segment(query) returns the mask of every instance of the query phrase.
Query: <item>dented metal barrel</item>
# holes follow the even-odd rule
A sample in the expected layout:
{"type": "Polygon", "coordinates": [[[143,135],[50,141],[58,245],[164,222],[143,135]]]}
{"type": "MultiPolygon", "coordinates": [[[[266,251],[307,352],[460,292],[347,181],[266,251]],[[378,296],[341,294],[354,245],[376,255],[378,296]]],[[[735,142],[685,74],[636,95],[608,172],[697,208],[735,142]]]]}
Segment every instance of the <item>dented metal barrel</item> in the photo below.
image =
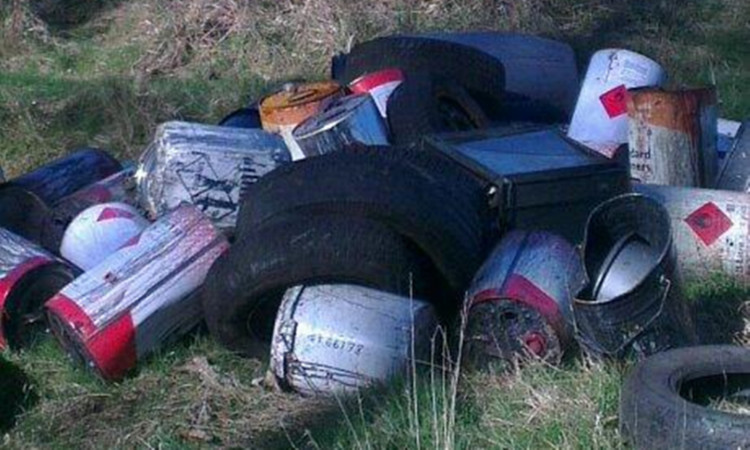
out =
{"type": "Polygon", "coordinates": [[[662,205],[649,197],[637,194],[626,194],[604,202],[592,212],[587,224],[582,248],[584,265],[589,282],[576,297],[573,310],[578,340],[588,353],[596,357],[610,357],[619,358],[630,356],[640,358],[668,349],[693,344],[695,334],[683,293],[673,243],[670,217],[662,205]]]}
{"type": "Polygon", "coordinates": [[[708,187],[714,185],[718,171],[716,90],[713,86],[709,88],[669,91],[656,88],[631,89],[627,103],[629,124],[629,156],[631,175],[634,179],[643,183],[692,187],[708,187]]]}
{"type": "Polygon", "coordinates": [[[42,243],[44,236],[44,224],[49,215],[49,209],[46,203],[35,194],[26,189],[11,185],[1,185],[0,190],[0,227],[4,228],[37,244],[42,243]]]}
{"type": "Polygon", "coordinates": [[[621,49],[604,49],[596,52],[591,59],[579,95],[568,132],[569,137],[611,158],[620,146],[628,142],[627,99],[627,89],[648,86],[660,86],[666,81],[666,74],[658,63],[640,54],[621,49]]]}
{"type": "Polygon", "coordinates": [[[29,342],[33,337],[33,331],[43,331],[45,327],[43,304],[74,279],[75,273],[73,268],[35,244],[3,228],[0,228],[0,350],[7,347],[18,348],[29,342]]]}
{"type": "Polygon", "coordinates": [[[149,223],[134,207],[125,203],[115,202],[96,204],[84,210],[74,218],[66,229],[59,250],[60,255],[83,270],[89,270],[93,268],[132,239],[136,237],[148,227],[149,223]]]}
{"type": "Polygon", "coordinates": [[[512,231],[506,235],[480,268],[469,289],[468,300],[470,304],[464,343],[468,362],[476,367],[482,367],[494,362],[515,362],[519,357],[532,356],[554,364],[558,363],[573,337],[572,326],[572,297],[587,283],[580,256],[575,248],[564,239],[552,233],[544,232],[512,231]]]}
{"type": "Polygon", "coordinates": [[[6,184],[23,188],[33,192],[49,205],[53,205],[63,198],[87,186],[122,170],[121,164],[113,157],[104,150],[92,148],[83,148],[51,162],[17,178],[11,180],[6,184]]]}
{"type": "Polygon", "coordinates": [[[349,88],[353,94],[367,94],[371,96],[381,116],[385,119],[387,116],[387,100],[394,91],[405,79],[403,72],[399,69],[395,68],[389,68],[363,75],[350,83],[349,88]]]}
{"type": "Polygon", "coordinates": [[[241,190],[244,185],[255,182],[266,173],[290,160],[289,152],[280,137],[262,130],[237,128],[172,121],[160,125],[151,144],[141,157],[136,177],[142,207],[149,213],[152,219],[160,216],[184,202],[192,204],[213,220],[216,226],[224,230],[232,231],[236,223],[241,190]]]}
{"type": "Polygon", "coordinates": [[[750,193],[750,119],[742,124],[734,139],[731,150],[726,157],[723,167],[716,184],[716,188],[718,189],[750,193]]]}
{"type": "Polygon", "coordinates": [[[425,302],[355,285],[338,284],[334,285],[299,286],[288,289],[284,296],[276,318],[272,342],[270,369],[282,387],[292,389],[305,395],[333,395],[353,392],[361,388],[384,382],[391,378],[408,376],[413,366],[429,363],[432,339],[437,328],[437,320],[433,307],[425,302]]]}
{"type": "Polygon", "coordinates": [[[301,123],[293,132],[294,138],[305,157],[316,156],[340,150],[351,144],[358,143],[366,145],[388,145],[388,134],[385,122],[379,112],[371,96],[364,94],[343,97],[332,101],[325,110],[301,123]]]}
{"type": "Polygon", "coordinates": [[[190,205],[183,205],[163,217],[102,262],[79,277],[63,289],[46,304],[50,326],[56,337],[73,359],[83,363],[107,381],[120,379],[137,365],[138,361],[167,342],[180,337],[195,327],[202,318],[201,304],[194,292],[203,282],[211,265],[228,247],[228,241],[199,210],[190,205]]]}
{"type": "Polygon", "coordinates": [[[750,284],[750,196],[746,193],[701,189],[646,185],[636,185],[635,190],[660,202],[666,209],[671,220],[676,251],[681,272],[686,281],[700,282],[713,274],[723,274],[743,284],[750,284]]]}
{"type": "Polygon", "coordinates": [[[135,169],[132,165],[105,179],[85,187],[62,199],[54,205],[45,219],[42,240],[44,247],[57,254],[65,232],[72,220],[87,208],[99,204],[109,202],[119,202],[135,206],[138,204],[134,177],[135,169]]]}
{"type": "Polygon", "coordinates": [[[341,84],[334,81],[324,81],[309,83],[289,83],[280,91],[262,99],[260,103],[260,116],[263,129],[270,132],[280,134],[289,149],[293,160],[303,159],[304,156],[292,135],[293,131],[299,124],[323,110],[330,101],[345,94],[341,84]]]}

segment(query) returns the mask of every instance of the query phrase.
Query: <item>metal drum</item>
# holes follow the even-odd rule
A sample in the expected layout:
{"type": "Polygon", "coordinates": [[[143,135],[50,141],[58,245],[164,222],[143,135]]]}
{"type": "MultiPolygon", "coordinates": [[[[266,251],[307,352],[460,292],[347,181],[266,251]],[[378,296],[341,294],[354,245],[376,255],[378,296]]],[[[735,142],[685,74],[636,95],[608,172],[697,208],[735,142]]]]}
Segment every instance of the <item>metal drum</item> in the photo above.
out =
{"type": "Polygon", "coordinates": [[[626,194],[603,203],[593,211],[587,224],[582,248],[584,265],[589,283],[576,297],[573,308],[578,340],[590,355],[598,357],[606,356],[620,358],[631,355],[640,358],[671,348],[690,345],[695,341],[695,334],[683,293],[673,245],[670,219],[666,210],[656,201],[640,194],[626,194]]]}
{"type": "Polygon", "coordinates": [[[718,170],[717,135],[717,109],[715,88],[711,88],[673,91],[649,88],[631,90],[628,99],[629,139],[629,156],[631,175],[635,180],[645,183],[678,186],[707,187],[714,185],[718,170]]]}
{"type": "Polygon", "coordinates": [[[244,185],[257,181],[261,176],[290,160],[289,153],[282,139],[275,135],[259,129],[244,129],[173,121],[160,125],[151,144],[142,156],[135,176],[142,205],[153,220],[184,202],[193,204],[214,221],[215,225],[223,230],[232,231],[236,223],[241,191],[244,185]]]}
{"type": "Polygon", "coordinates": [[[659,201],[666,209],[670,217],[680,270],[686,281],[701,282],[713,274],[724,274],[742,284],[750,284],[750,196],[746,193],[690,188],[683,188],[649,185],[636,185],[635,190],[659,201]]]}
{"type": "Polygon", "coordinates": [[[200,299],[193,293],[203,282],[211,265],[229,246],[227,240],[199,210],[190,205],[183,205],[160,219],[115,253],[68,285],[46,304],[50,326],[56,337],[73,359],[84,363],[104,379],[113,380],[120,379],[137,365],[138,361],[167,342],[180,337],[195,327],[203,317],[200,299]]]}
{"type": "Polygon", "coordinates": [[[137,207],[136,189],[134,177],[135,169],[132,165],[123,170],[105,179],[88,186],[62,199],[53,206],[46,218],[44,225],[44,232],[40,240],[45,248],[55,253],[59,252],[64,233],[71,221],[84,210],[95,205],[108,202],[116,202],[125,203],[137,207]]]}
{"type": "Polygon", "coordinates": [[[345,94],[341,84],[334,81],[325,81],[312,83],[289,83],[280,91],[262,99],[260,103],[260,116],[263,129],[270,132],[280,134],[288,147],[293,160],[303,159],[304,156],[293,137],[292,132],[302,122],[318,113],[332,100],[345,94]]]}
{"type": "Polygon", "coordinates": [[[482,367],[492,362],[505,361],[512,363],[522,356],[532,356],[554,364],[559,363],[565,350],[572,340],[572,298],[586,283],[582,262],[576,249],[564,239],[552,233],[542,232],[512,231],[505,236],[480,269],[470,287],[468,297],[470,304],[467,329],[465,335],[466,360],[476,367],[482,367]]]}
{"type": "Polygon", "coordinates": [[[149,223],[134,207],[124,203],[110,202],[92,206],[84,210],[73,219],[65,231],[59,250],[61,256],[83,270],[90,270],[131,240],[135,238],[148,227],[149,223]]]}
{"type": "Polygon", "coordinates": [[[294,138],[305,157],[311,157],[337,151],[353,143],[360,143],[366,145],[388,145],[388,134],[385,122],[381,116],[371,96],[364,94],[359,94],[340,98],[331,102],[327,109],[301,123],[294,131],[294,138]]]}
{"type": "Polygon", "coordinates": [[[75,273],[73,268],[33,243],[5,229],[0,228],[0,350],[7,347],[18,348],[29,342],[33,335],[34,330],[44,330],[43,304],[74,279],[75,273]]]}
{"type": "Polygon", "coordinates": [[[750,193],[750,121],[745,121],[742,125],[735,138],[730,152],[726,158],[724,165],[715,188],[726,190],[750,193]]]}
{"type": "Polygon", "coordinates": [[[36,194],[49,205],[53,205],[63,198],[87,186],[122,170],[122,165],[113,157],[104,150],[89,148],[83,148],[51,162],[31,172],[11,180],[6,184],[24,188],[36,194]]]}
{"type": "Polygon", "coordinates": [[[369,94],[373,99],[381,116],[385,119],[387,116],[387,103],[388,99],[393,92],[404,80],[404,75],[402,71],[396,68],[390,68],[364,75],[356,79],[349,84],[349,88],[353,94],[369,94]]]}
{"type": "Polygon", "coordinates": [[[354,392],[358,389],[387,381],[393,377],[407,376],[413,366],[430,362],[431,343],[437,328],[437,320],[432,306],[425,302],[355,285],[333,285],[299,286],[288,289],[283,299],[276,318],[272,343],[270,368],[282,387],[290,388],[305,395],[331,395],[354,392]]]}
{"type": "Polygon", "coordinates": [[[663,85],[667,75],[658,63],[642,55],[624,49],[607,49],[598,51],[592,56],[579,95],[568,132],[569,137],[611,158],[620,146],[628,142],[627,97],[627,90],[638,87],[663,85]]]}
{"type": "Polygon", "coordinates": [[[40,244],[44,237],[44,223],[48,219],[50,211],[46,203],[35,194],[23,188],[7,184],[0,186],[0,227],[4,228],[35,243],[40,244]]]}

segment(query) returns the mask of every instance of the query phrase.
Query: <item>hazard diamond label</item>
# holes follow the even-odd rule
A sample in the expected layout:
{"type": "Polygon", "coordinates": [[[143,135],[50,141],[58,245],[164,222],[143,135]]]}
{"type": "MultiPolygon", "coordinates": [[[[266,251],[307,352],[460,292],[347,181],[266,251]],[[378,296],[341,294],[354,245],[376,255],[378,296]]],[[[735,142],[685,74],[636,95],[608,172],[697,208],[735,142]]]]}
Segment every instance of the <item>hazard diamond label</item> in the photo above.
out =
{"type": "Polygon", "coordinates": [[[601,95],[600,100],[609,117],[614,118],[624,114],[627,112],[627,89],[624,85],[620,85],[601,95]]]}
{"type": "Polygon", "coordinates": [[[696,210],[685,219],[685,221],[706,246],[710,246],[726,232],[732,227],[733,223],[725,213],[712,202],[708,202],[696,210]]]}

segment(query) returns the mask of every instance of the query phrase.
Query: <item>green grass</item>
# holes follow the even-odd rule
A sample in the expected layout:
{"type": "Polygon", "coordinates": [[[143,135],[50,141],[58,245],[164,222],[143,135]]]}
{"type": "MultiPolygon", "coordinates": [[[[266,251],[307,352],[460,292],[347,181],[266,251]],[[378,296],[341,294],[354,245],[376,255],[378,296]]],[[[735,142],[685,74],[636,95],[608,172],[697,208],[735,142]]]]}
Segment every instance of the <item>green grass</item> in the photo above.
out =
{"type": "MultiPolygon", "coordinates": [[[[658,60],[668,69],[673,85],[718,84],[721,116],[742,120],[750,110],[750,4],[742,0],[639,1],[607,0],[530,0],[521,2],[432,0],[428,2],[319,0],[238,2],[230,0],[35,1],[46,23],[30,14],[12,16],[9,2],[0,3],[0,165],[12,177],[81,145],[105,147],[123,158],[138,158],[158,123],[177,118],[211,123],[289,77],[325,78],[330,56],[353,42],[388,33],[430,30],[498,29],[530,32],[571,42],[582,69],[593,50],[609,46],[633,48],[658,60]]],[[[269,391],[253,383],[265,373],[265,362],[244,360],[222,350],[212,339],[200,335],[169,347],[144,361],[138,372],[121,383],[107,384],[71,364],[51,338],[24,352],[4,355],[29,373],[38,400],[0,442],[7,448],[234,448],[258,447],[353,448],[614,448],[623,446],[617,431],[617,405],[623,368],[610,364],[587,364],[573,354],[559,369],[534,364],[513,375],[462,375],[454,398],[449,374],[422,374],[415,384],[404,382],[341,403],[321,401],[269,391]]],[[[750,342],[747,332],[749,289],[716,279],[689,289],[699,312],[697,320],[704,342],[750,342]]]]}

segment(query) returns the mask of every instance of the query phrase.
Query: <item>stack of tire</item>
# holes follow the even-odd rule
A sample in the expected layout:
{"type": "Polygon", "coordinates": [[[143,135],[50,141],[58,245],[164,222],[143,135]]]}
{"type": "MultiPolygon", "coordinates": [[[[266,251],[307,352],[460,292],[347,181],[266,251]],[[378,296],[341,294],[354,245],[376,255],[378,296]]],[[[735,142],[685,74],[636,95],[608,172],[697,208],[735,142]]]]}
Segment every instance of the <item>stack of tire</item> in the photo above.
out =
{"type": "Polygon", "coordinates": [[[276,169],[248,188],[241,204],[235,243],[211,268],[203,292],[204,313],[211,333],[223,344],[231,349],[250,356],[265,356],[279,302],[284,291],[292,286],[326,283],[350,283],[431,301],[444,319],[450,319],[461,303],[463,293],[494,239],[491,211],[485,199],[484,185],[457,166],[435,155],[417,150],[393,147],[349,147],[336,152],[304,160],[276,169]]]}

